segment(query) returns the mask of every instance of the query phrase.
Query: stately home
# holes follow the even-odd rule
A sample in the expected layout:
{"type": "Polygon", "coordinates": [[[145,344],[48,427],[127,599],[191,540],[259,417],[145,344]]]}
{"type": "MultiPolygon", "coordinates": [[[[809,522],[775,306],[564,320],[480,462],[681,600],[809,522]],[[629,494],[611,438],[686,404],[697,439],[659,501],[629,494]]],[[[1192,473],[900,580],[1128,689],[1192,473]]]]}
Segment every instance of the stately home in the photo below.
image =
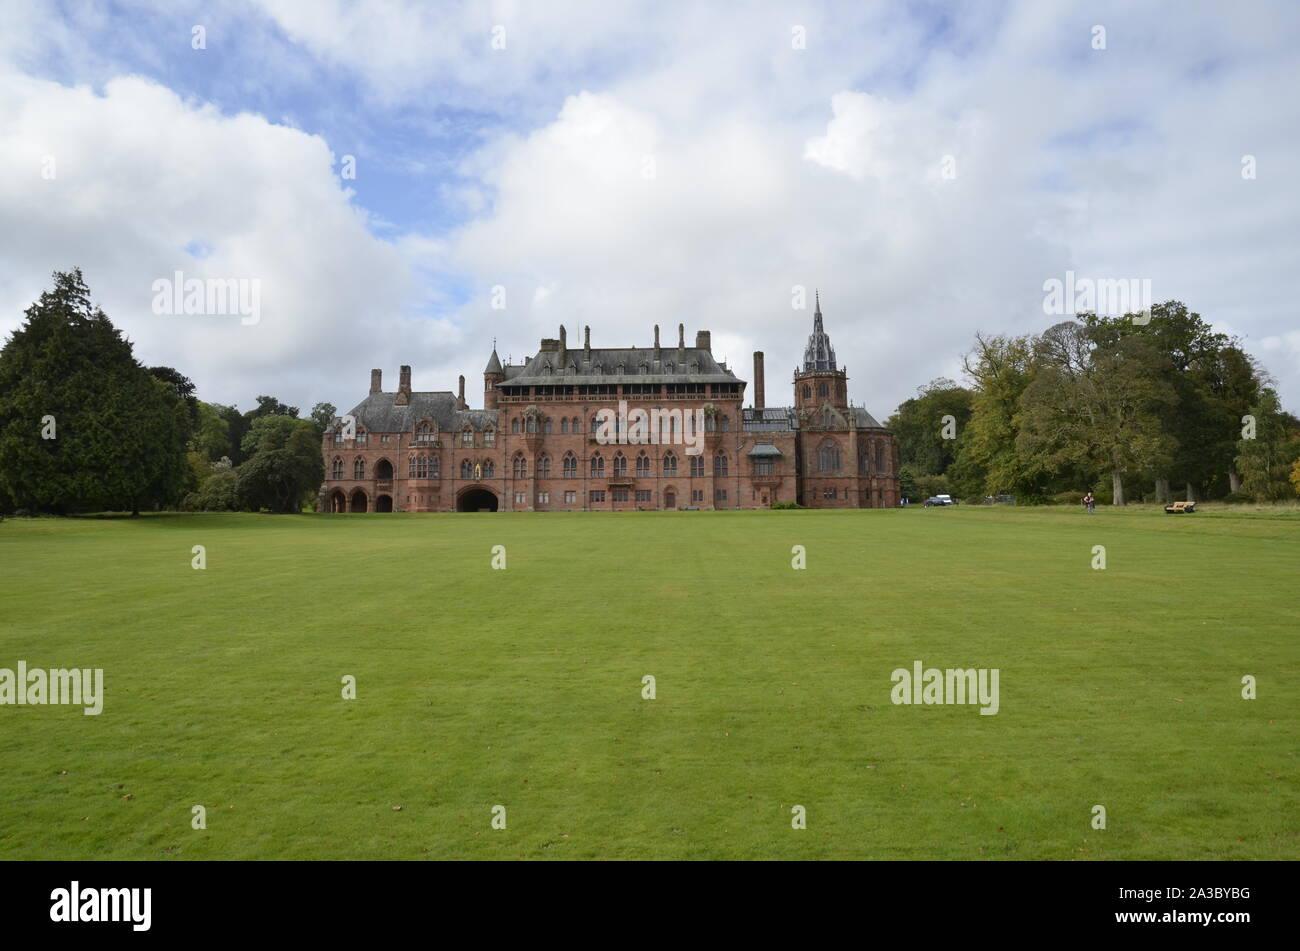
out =
{"type": "Polygon", "coordinates": [[[763,353],[754,353],[753,405],[744,406],[746,384],[711,353],[710,331],[699,331],[691,348],[680,324],[676,346],[661,347],[657,325],[651,348],[593,349],[587,327],[581,348],[570,348],[563,326],[557,339],[542,339],[537,353],[520,365],[503,365],[494,349],[484,371],[483,408],[468,406],[463,375],[457,393],[412,391],[410,366],[401,367],[397,391],[383,391],[380,369],[371,370],[370,394],[325,435],[323,447],[326,475],[320,494],[321,511],[498,511],[768,508],[772,503],[795,501],[814,508],[894,507],[900,500],[895,439],[864,409],[848,403],[846,369],[837,365],[818,301],[801,368],[794,372],[793,407],[765,406],[763,353]]]}

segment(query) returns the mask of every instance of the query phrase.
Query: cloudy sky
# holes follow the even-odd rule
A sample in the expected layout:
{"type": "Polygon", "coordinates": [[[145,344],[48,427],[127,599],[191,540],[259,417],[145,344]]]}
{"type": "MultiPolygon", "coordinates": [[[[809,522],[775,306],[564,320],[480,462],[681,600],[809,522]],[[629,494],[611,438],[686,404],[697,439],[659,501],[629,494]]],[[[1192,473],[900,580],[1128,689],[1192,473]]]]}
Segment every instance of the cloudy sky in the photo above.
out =
{"type": "Polygon", "coordinates": [[[1036,332],[1058,319],[1043,313],[1045,280],[1149,278],[1155,300],[1178,299],[1242,341],[1277,378],[1288,409],[1300,411],[1300,322],[1292,289],[1300,269],[1300,5],[1290,2],[733,3],[600,0],[438,5],[404,0],[60,3],[4,0],[0,46],[0,333],[15,329],[54,271],[80,265],[99,303],[132,340],[143,363],[174,365],[197,381],[202,398],[249,408],[262,392],[305,407],[323,399],[347,408],[365,395],[371,367],[383,367],[391,389],[400,363],[412,364],[416,389],[453,389],[461,372],[476,405],[492,340],[517,361],[565,323],[572,341],[590,324],[593,346],[649,345],[654,325],[712,330],[714,351],[748,380],[753,349],[766,351],[768,403],[783,402],[812,320],[792,288],[820,289],[827,329],[850,376],[851,398],[882,418],[933,376],[955,376],[976,332],[1036,332]],[[180,270],[186,277],[258,280],[261,319],[155,314],[153,283],[180,270]]]}

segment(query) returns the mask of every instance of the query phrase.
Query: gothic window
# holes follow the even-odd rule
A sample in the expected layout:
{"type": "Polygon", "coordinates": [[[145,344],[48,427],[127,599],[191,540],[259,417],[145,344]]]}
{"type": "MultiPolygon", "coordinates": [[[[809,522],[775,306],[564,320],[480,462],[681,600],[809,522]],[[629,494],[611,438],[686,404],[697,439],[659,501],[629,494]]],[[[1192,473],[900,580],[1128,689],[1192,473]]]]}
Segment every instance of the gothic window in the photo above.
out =
{"type": "Polygon", "coordinates": [[[551,475],[551,461],[548,455],[544,454],[538,459],[537,470],[537,477],[543,479],[549,479],[551,475]]]}
{"type": "Polygon", "coordinates": [[[511,420],[511,430],[512,434],[520,434],[520,421],[518,417],[516,417],[511,420]]]}
{"type": "Polygon", "coordinates": [[[408,460],[408,478],[417,478],[417,457],[411,456],[408,460]]]}
{"type": "Polygon", "coordinates": [[[562,418],[561,423],[561,434],[567,434],[569,431],[569,422],[568,418],[562,418]]]}
{"type": "Polygon", "coordinates": [[[663,461],[663,475],[666,477],[676,477],[678,473],[678,464],[677,459],[674,453],[670,451],[665,454],[663,461]]]}
{"type": "Polygon", "coordinates": [[[613,474],[615,478],[627,477],[627,458],[621,452],[617,452],[614,458],[613,474]]]}
{"type": "Polygon", "coordinates": [[[829,394],[827,384],[823,382],[819,384],[818,389],[818,396],[821,398],[827,398],[829,394]]]}
{"type": "Polygon", "coordinates": [[[703,478],[705,473],[704,458],[701,453],[700,455],[691,456],[690,469],[690,476],[693,478],[703,478]]]}
{"type": "Polygon", "coordinates": [[[489,427],[484,431],[483,440],[484,446],[491,446],[495,445],[495,430],[489,427]]]}
{"type": "Polygon", "coordinates": [[[415,434],[416,442],[424,443],[433,441],[433,435],[429,423],[422,423],[417,426],[415,434]]]}
{"type": "Polygon", "coordinates": [[[724,477],[728,475],[728,457],[724,454],[719,454],[714,457],[714,477],[724,477]]]}
{"type": "Polygon", "coordinates": [[[603,457],[598,453],[591,457],[590,466],[590,473],[592,478],[604,478],[605,464],[603,457]]]}
{"type": "Polygon", "coordinates": [[[473,430],[467,426],[462,430],[462,444],[466,446],[473,446],[473,430]]]}
{"type": "Polygon", "coordinates": [[[493,460],[485,460],[482,464],[482,475],[486,478],[491,478],[494,476],[495,468],[493,460]]]}
{"type": "Polygon", "coordinates": [[[581,431],[580,426],[580,421],[577,417],[573,417],[571,424],[571,432],[575,433],[579,433],[581,431]]]}
{"type": "Polygon", "coordinates": [[[473,477],[473,466],[469,459],[465,459],[461,461],[460,471],[461,479],[469,479],[473,477]]]}
{"type": "Polygon", "coordinates": [[[438,455],[434,455],[429,458],[429,470],[428,468],[429,477],[436,479],[440,477],[440,465],[438,455]]]}
{"type": "Polygon", "coordinates": [[[886,472],[884,446],[883,442],[878,442],[876,446],[875,458],[875,464],[877,472],[882,473],[886,472]]]}
{"type": "Polygon", "coordinates": [[[839,447],[834,441],[827,439],[821,444],[818,450],[818,471],[825,472],[831,472],[838,471],[841,466],[841,456],[839,447]]]}
{"type": "Polygon", "coordinates": [[[543,421],[543,434],[551,434],[553,430],[552,429],[552,421],[549,417],[543,421]]]}
{"type": "Polygon", "coordinates": [[[774,467],[773,460],[769,458],[760,458],[754,460],[754,476],[772,476],[774,467]]]}
{"type": "Polygon", "coordinates": [[[730,432],[729,416],[723,415],[720,422],[720,428],[722,432],[730,432]]]}
{"type": "Polygon", "coordinates": [[[577,478],[577,461],[575,456],[570,452],[563,457],[563,477],[566,478],[577,478]]]}
{"type": "Polygon", "coordinates": [[[515,479],[523,479],[527,477],[527,461],[522,455],[516,455],[513,461],[513,474],[515,479]]]}
{"type": "Polygon", "coordinates": [[[526,433],[537,433],[537,420],[535,416],[528,416],[525,420],[526,433]]]}
{"type": "Polygon", "coordinates": [[[354,460],[353,473],[353,478],[359,480],[365,479],[366,466],[365,459],[358,457],[354,460]]]}
{"type": "Polygon", "coordinates": [[[803,388],[803,396],[805,400],[810,399],[812,394],[811,387],[810,385],[805,385],[803,388]]]}
{"type": "Polygon", "coordinates": [[[340,458],[336,456],[332,463],[331,470],[331,478],[335,480],[340,480],[344,478],[344,461],[340,458]]]}

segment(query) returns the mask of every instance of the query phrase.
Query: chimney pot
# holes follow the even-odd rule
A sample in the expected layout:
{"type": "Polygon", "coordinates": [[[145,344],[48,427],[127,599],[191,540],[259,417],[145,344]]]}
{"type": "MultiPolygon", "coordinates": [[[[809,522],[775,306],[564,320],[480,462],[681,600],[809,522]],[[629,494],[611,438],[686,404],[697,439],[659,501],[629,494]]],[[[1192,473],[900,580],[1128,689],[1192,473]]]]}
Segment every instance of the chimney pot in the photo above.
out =
{"type": "Polygon", "coordinates": [[[707,330],[697,331],[695,347],[706,351],[711,352],[711,332],[707,330]]]}
{"type": "Polygon", "coordinates": [[[753,355],[754,367],[754,407],[759,410],[763,409],[765,405],[764,362],[764,355],[762,351],[755,351],[753,355]]]}
{"type": "Polygon", "coordinates": [[[382,392],[382,373],[381,369],[372,369],[371,374],[370,393],[374,394],[382,392]]]}

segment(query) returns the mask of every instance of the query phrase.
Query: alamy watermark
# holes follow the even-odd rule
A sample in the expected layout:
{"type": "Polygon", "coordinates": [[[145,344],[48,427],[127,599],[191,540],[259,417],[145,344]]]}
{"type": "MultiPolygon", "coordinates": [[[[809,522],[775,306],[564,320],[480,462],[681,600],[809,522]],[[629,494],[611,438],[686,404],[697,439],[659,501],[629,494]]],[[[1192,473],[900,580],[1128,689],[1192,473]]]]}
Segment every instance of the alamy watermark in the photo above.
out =
{"type": "Polygon", "coordinates": [[[181,270],[176,270],[172,278],[159,278],[152,283],[151,288],[154,294],[152,305],[153,313],[158,315],[239,316],[243,326],[255,325],[260,322],[261,281],[257,278],[186,278],[181,270]]]}
{"type": "Polygon", "coordinates": [[[895,705],[906,704],[979,704],[981,715],[996,715],[1000,709],[999,686],[1000,669],[953,669],[923,668],[922,661],[916,660],[912,669],[899,668],[892,671],[891,678],[895,685],[891,690],[891,700],[895,705]]]}
{"type": "Polygon", "coordinates": [[[1135,324],[1144,325],[1150,323],[1153,298],[1150,278],[1112,279],[1076,278],[1074,270],[1066,270],[1065,282],[1053,277],[1043,283],[1044,292],[1043,309],[1046,315],[1069,316],[1089,312],[1102,316],[1122,316],[1133,313],[1135,324]]]}
{"type": "Polygon", "coordinates": [[[19,661],[16,670],[0,667],[0,705],[39,705],[54,704],[83,705],[85,716],[100,715],[103,707],[103,669],[58,668],[54,669],[34,668],[29,670],[25,661],[19,661]]]}
{"type": "Polygon", "coordinates": [[[597,411],[594,431],[597,443],[604,445],[685,445],[685,454],[693,456],[702,454],[703,449],[706,413],[701,407],[694,410],[677,408],[665,409],[656,407],[651,409],[636,408],[629,411],[626,400],[620,400],[617,410],[606,407],[597,411]]]}

